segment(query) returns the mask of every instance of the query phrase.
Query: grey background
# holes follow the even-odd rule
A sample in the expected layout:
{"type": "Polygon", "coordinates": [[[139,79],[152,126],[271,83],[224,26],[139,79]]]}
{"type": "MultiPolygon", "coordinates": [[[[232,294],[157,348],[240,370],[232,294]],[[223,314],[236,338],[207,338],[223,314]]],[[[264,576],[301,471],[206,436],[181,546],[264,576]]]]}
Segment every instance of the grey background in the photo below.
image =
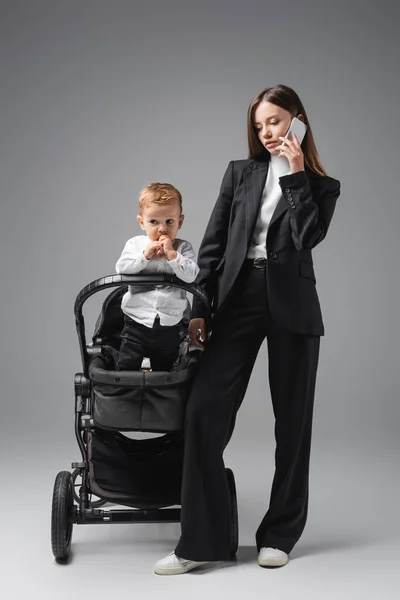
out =
{"type": "MultiPolygon", "coordinates": [[[[400,527],[397,519],[399,428],[398,375],[399,301],[397,224],[400,216],[398,193],[398,5],[394,2],[260,1],[151,1],[144,3],[125,0],[2,0],[0,17],[1,103],[0,119],[1,253],[1,448],[2,488],[9,512],[3,529],[5,577],[2,584],[12,599],[30,591],[51,598],[53,585],[71,593],[76,575],[87,571],[99,596],[115,589],[115,575],[127,590],[139,582],[151,594],[206,594],[208,582],[241,595],[253,586],[306,597],[372,597],[385,588],[384,598],[395,598],[394,564],[399,554],[400,527]],[[326,333],[322,340],[315,404],[309,521],[288,568],[272,573],[255,567],[254,532],[267,506],[273,471],[273,418],[268,386],[266,346],[262,346],[225,460],[236,474],[240,515],[239,569],[221,569],[199,580],[151,578],[151,563],[173,549],[179,533],[179,525],[74,529],[75,560],[63,570],[52,562],[49,540],[50,501],[54,476],[80,458],[73,431],[73,375],[81,368],[73,315],[74,297],[89,281],[111,273],[126,239],[140,232],[136,221],[138,192],[149,181],[169,181],[182,190],[186,219],[181,233],[198,248],[228,161],[246,157],[246,111],[251,98],[264,87],[279,83],[294,87],[305,105],[320,155],[328,174],[342,181],[342,191],[327,239],[313,253],[326,333]],[[298,584],[313,576],[313,589],[298,584]]],[[[85,312],[90,334],[102,299],[95,298],[85,312]]]]}

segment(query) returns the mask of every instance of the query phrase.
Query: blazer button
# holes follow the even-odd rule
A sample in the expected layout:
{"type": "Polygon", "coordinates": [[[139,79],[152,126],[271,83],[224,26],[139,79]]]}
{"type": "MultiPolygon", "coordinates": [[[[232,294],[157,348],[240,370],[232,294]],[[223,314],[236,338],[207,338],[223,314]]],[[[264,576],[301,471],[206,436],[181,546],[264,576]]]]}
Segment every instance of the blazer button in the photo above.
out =
{"type": "Polygon", "coordinates": [[[286,193],[290,194],[291,192],[290,188],[286,188],[285,191],[286,193]]]}
{"type": "Polygon", "coordinates": [[[270,251],[269,256],[271,259],[275,259],[277,258],[277,254],[273,252],[271,252],[270,251]]]}

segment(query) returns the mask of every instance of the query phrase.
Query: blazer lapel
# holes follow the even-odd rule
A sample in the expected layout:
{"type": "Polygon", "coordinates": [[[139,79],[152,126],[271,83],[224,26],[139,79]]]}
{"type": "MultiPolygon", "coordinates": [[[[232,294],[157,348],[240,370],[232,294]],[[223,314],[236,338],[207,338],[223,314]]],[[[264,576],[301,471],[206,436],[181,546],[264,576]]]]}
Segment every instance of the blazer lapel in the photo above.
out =
{"type": "Polygon", "coordinates": [[[250,167],[244,174],[246,201],[246,232],[247,246],[251,239],[257,219],[260,208],[262,194],[264,189],[268,172],[269,164],[268,162],[264,163],[256,162],[255,161],[248,166],[250,167]]]}

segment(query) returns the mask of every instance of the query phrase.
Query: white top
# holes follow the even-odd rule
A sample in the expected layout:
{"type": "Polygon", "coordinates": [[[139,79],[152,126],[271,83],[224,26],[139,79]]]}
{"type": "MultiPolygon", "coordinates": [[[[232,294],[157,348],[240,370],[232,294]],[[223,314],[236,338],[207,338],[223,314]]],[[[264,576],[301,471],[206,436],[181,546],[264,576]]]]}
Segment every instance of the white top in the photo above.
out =
{"type": "MultiPolygon", "coordinates": [[[[128,292],[123,296],[121,304],[122,311],[132,319],[148,327],[152,327],[157,313],[160,318],[160,324],[170,326],[177,324],[182,318],[188,305],[186,291],[180,288],[164,285],[156,285],[158,286],[140,287],[129,286],[128,292]]],[[[200,269],[195,261],[195,255],[192,245],[187,241],[176,238],[177,246],[177,257],[173,260],[168,261],[166,257],[153,258],[149,260],[145,258],[143,251],[151,241],[145,234],[131,238],[127,241],[121,255],[116,264],[116,270],[117,274],[131,275],[141,273],[151,274],[164,273],[174,274],[185,282],[189,283],[194,281],[200,269]]]]}
{"type": "Polygon", "coordinates": [[[275,209],[282,195],[282,191],[279,184],[280,177],[291,173],[290,165],[286,156],[279,156],[271,154],[268,172],[265,186],[262,195],[260,208],[257,220],[247,254],[247,258],[267,257],[266,248],[266,241],[269,224],[275,209]]]}

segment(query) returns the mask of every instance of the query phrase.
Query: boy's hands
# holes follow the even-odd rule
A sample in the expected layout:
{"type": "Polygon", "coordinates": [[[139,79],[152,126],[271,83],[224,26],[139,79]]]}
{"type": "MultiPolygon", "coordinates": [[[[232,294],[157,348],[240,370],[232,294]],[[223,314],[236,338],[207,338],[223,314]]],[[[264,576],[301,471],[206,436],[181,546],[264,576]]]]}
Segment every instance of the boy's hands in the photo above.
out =
{"type": "Polygon", "coordinates": [[[166,235],[163,235],[157,240],[149,243],[145,250],[143,252],[145,258],[149,260],[154,257],[160,257],[165,255],[168,260],[172,260],[176,258],[177,254],[173,247],[172,241],[170,237],[166,235]]]}
{"type": "Polygon", "coordinates": [[[173,250],[171,238],[167,235],[161,235],[158,241],[163,248],[164,252],[168,251],[173,250]]]}
{"type": "Polygon", "coordinates": [[[149,260],[155,256],[156,256],[163,253],[163,250],[158,240],[153,242],[150,242],[146,248],[143,252],[144,255],[147,260],[149,260]]]}
{"type": "Polygon", "coordinates": [[[162,249],[168,260],[172,260],[176,258],[177,254],[173,247],[172,241],[170,237],[166,235],[161,235],[158,241],[162,249]]]}

